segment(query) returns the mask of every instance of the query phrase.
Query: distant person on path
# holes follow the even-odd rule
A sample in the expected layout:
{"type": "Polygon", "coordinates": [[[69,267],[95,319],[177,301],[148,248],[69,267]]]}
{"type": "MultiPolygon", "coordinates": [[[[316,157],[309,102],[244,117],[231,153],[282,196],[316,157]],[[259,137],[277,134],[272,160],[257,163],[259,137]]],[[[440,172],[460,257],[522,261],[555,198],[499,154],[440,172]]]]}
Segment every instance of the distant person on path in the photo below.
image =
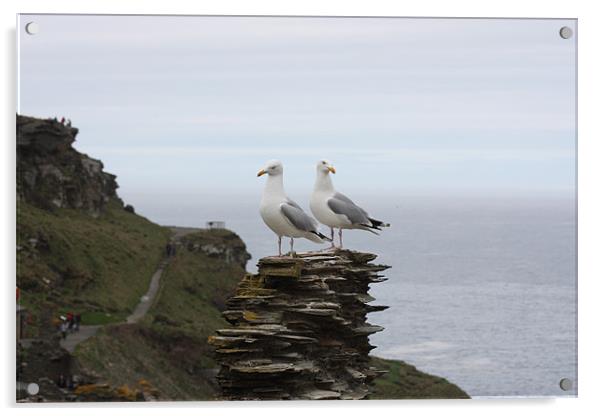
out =
{"type": "Polygon", "coordinates": [[[67,336],[67,331],[68,327],[67,322],[62,322],[60,328],[61,335],[63,340],[65,340],[67,336]]]}
{"type": "Polygon", "coordinates": [[[77,313],[74,317],[74,329],[77,333],[78,332],[80,328],[81,318],[81,314],[77,313]]]}
{"type": "Polygon", "coordinates": [[[73,312],[69,312],[67,313],[67,317],[68,329],[71,331],[73,329],[74,321],[74,316],[73,312]]]}
{"type": "Polygon", "coordinates": [[[72,123],[71,125],[71,120],[69,119],[67,119],[67,124],[65,124],[69,127],[71,127],[72,123]]]}
{"type": "Polygon", "coordinates": [[[166,254],[168,258],[175,256],[176,252],[176,248],[175,243],[171,242],[166,245],[166,254]]]}

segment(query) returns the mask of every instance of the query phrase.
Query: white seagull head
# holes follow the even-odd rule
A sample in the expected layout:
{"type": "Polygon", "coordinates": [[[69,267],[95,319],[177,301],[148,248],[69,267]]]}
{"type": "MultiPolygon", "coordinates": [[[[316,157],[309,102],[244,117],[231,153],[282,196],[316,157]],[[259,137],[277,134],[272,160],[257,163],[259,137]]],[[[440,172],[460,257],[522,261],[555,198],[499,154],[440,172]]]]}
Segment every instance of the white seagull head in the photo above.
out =
{"type": "Polygon", "coordinates": [[[321,160],[319,161],[318,161],[316,166],[317,170],[318,173],[322,173],[326,175],[330,173],[336,174],[336,171],[334,167],[329,161],[325,160],[321,160]]]}
{"type": "Polygon", "coordinates": [[[276,160],[270,160],[257,174],[258,177],[267,174],[271,176],[273,176],[282,175],[283,171],[283,165],[280,161],[276,160]]]}

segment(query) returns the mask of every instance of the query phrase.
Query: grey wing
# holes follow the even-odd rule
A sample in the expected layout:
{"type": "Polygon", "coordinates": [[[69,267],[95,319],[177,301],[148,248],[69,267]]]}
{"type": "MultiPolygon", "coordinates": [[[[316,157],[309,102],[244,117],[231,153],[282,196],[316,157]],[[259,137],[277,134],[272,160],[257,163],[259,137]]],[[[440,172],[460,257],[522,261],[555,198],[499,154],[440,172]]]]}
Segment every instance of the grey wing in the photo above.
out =
{"type": "Polygon", "coordinates": [[[327,203],[330,209],[337,214],[345,215],[350,220],[352,224],[371,224],[367,213],[362,208],[358,206],[350,199],[344,195],[337,192],[334,196],[327,201],[327,203]]]}
{"type": "Polygon", "coordinates": [[[284,216],[297,228],[304,231],[309,232],[316,232],[317,225],[314,219],[308,215],[295,203],[287,199],[287,202],[280,205],[281,210],[284,216]]]}
{"type": "Polygon", "coordinates": [[[363,214],[369,219],[369,214],[363,209],[357,205],[349,198],[343,194],[338,192],[337,191],[333,197],[333,198],[338,199],[353,205],[360,209],[363,214]]]}
{"type": "Polygon", "coordinates": [[[355,205],[355,203],[349,198],[343,194],[338,192],[336,192],[333,197],[333,198],[338,199],[351,204],[355,205]]]}

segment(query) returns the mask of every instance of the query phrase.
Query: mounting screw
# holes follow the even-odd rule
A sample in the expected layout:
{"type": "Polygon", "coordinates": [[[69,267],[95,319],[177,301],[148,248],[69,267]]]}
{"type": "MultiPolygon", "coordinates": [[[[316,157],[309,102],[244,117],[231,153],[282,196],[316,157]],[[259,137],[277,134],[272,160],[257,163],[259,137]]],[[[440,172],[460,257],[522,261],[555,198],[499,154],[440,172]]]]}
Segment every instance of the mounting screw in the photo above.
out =
{"type": "Polygon", "coordinates": [[[39,392],[39,385],[36,383],[31,383],[29,384],[28,384],[26,389],[28,394],[31,395],[37,395],[39,392]]]}
{"type": "Polygon", "coordinates": [[[559,33],[562,39],[567,39],[571,38],[573,34],[573,30],[569,27],[567,26],[565,26],[560,29],[559,33]]]}
{"type": "Polygon", "coordinates": [[[565,391],[571,390],[573,388],[573,384],[571,379],[567,378],[562,378],[559,383],[560,388],[565,391]]]}
{"type": "Polygon", "coordinates": [[[25,27],[25,31],[30,35],[34,35],[38,33],[39,31],[39,26],[37,23],[33,22],[28,22],[25,27]]]}

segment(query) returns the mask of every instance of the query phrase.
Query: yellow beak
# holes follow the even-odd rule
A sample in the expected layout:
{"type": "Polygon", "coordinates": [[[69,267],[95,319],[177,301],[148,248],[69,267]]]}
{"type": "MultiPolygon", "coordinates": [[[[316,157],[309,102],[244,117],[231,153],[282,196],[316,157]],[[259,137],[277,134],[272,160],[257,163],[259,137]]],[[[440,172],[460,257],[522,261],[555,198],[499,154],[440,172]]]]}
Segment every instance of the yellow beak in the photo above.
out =
{"type": "Polygon", "coordinates": [[[262,169],[257,173],[257,177],[259,177],[267,173],[264,169],[262,169]]]}
{"type": "Polygon", "coordinates": [[[335,174],[336,172],[336,168],[335,170],[334,166],[330,165],[332,166],[328,166],[328,170],[332,173],[335,174]]]}

